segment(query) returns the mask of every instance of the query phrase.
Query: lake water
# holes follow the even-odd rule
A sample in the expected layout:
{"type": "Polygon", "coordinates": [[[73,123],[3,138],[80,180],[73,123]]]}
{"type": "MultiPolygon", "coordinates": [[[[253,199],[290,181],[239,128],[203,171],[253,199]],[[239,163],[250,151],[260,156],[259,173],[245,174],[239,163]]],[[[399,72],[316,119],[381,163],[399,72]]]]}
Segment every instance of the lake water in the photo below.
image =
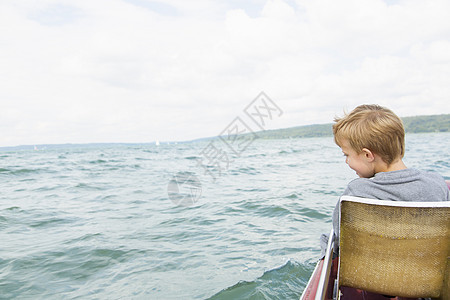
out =
{"type": "MultiPolygon", "coordinates": [[[[205,157],[210,142],[151,145],[105,145],[65,146],[0,152],[0,299],[298,299],[306,284],[318,258],[320,233],[329,232],[333,207],[349,181],[357,176],[346,165],[340,149],[328,137],[278,140],[256,140],[238,156],[231,156],[214,180],[210,174],[219,169],[204,169],[197,161],[205,157]],[[198,181],[188,189],[188,183],[172,184],[187,174],[198,181]]],[[[433,170],[450,180],[450,133],[445,133],[407,135],[406,164],[410,167],[433,170]]]]}

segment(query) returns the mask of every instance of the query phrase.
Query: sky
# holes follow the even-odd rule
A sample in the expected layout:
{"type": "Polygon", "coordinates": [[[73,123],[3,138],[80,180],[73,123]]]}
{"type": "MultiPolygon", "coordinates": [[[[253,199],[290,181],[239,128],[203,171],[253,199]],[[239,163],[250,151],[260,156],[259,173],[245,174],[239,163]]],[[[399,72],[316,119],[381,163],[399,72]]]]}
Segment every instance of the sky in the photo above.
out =
{"type": "Polygon", "coordinates": [[[450,113],[450,1],[340,0],[167,0],[163,1],[141,0],[2,0],[0,4],[0,146],[73,143],[183,141],[218,135],[237,117],[245,116],[244,109],[263,91],[284,113],[267,121],[265,129],[271,129],[332,122],[334,117],[365,103],[375,103],[389,107],[400,116],[424,115],[450,113]]]}

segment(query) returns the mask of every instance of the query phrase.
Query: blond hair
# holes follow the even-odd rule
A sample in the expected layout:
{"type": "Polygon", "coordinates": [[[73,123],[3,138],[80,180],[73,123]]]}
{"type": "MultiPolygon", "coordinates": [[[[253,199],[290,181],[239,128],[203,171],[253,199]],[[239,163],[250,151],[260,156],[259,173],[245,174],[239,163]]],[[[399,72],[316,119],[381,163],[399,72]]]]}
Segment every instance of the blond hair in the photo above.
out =
{"type": "Polygon", "coordinates": [[[351,113],[345,115],[341,118],[335,118],[333,128],[334,138],[337,145],[341,146],[343,139],[348,140],[349,144],[357,153],[361,152],[364,147],[380,156],[384,162],[390,165],[391,163],[404,156],[405,148],[405,143],[404,138],[405,134],[403,124],[400,118],[390,110],[384,107],[377,105],[360,105],[354,109],[351,113]]]}

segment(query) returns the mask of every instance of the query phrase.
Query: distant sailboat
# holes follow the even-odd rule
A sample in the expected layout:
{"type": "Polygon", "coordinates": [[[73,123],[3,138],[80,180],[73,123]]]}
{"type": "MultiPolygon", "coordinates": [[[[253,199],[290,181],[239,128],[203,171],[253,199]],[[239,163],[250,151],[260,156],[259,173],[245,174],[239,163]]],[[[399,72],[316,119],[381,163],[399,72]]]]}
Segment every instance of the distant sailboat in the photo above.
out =
{"type": "Polygon", "coordinates": [[[159,140],[156,140],[155,143],[156,146],[159,146],[160,144],[159,140]]]}

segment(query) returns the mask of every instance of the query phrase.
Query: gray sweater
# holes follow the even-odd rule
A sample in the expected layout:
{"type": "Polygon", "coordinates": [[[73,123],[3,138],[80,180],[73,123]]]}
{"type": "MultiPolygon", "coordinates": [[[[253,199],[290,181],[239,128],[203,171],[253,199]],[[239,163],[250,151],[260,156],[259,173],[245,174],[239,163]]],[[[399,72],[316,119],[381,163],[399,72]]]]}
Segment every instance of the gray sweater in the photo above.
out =
{"type": "MultiPolygon", "coordinates": [[[[415,169],[405,169],[397,171],[376,173],[374,177],[368,178],[359,178],[350,182],[342,195],[345,195],[376,199],[398,201],[450,201],[450,195],[449,190],[442,176],[436,173],[422,171],[415,169]]],[[[333,212],[333,227],[335,232],[337,244],[339,244],[339,200],[333,212]]],[[[321,243],[322,253],[324,253],[324,245],[326,249],[327,236],[321,236],[321,243]]]]}

